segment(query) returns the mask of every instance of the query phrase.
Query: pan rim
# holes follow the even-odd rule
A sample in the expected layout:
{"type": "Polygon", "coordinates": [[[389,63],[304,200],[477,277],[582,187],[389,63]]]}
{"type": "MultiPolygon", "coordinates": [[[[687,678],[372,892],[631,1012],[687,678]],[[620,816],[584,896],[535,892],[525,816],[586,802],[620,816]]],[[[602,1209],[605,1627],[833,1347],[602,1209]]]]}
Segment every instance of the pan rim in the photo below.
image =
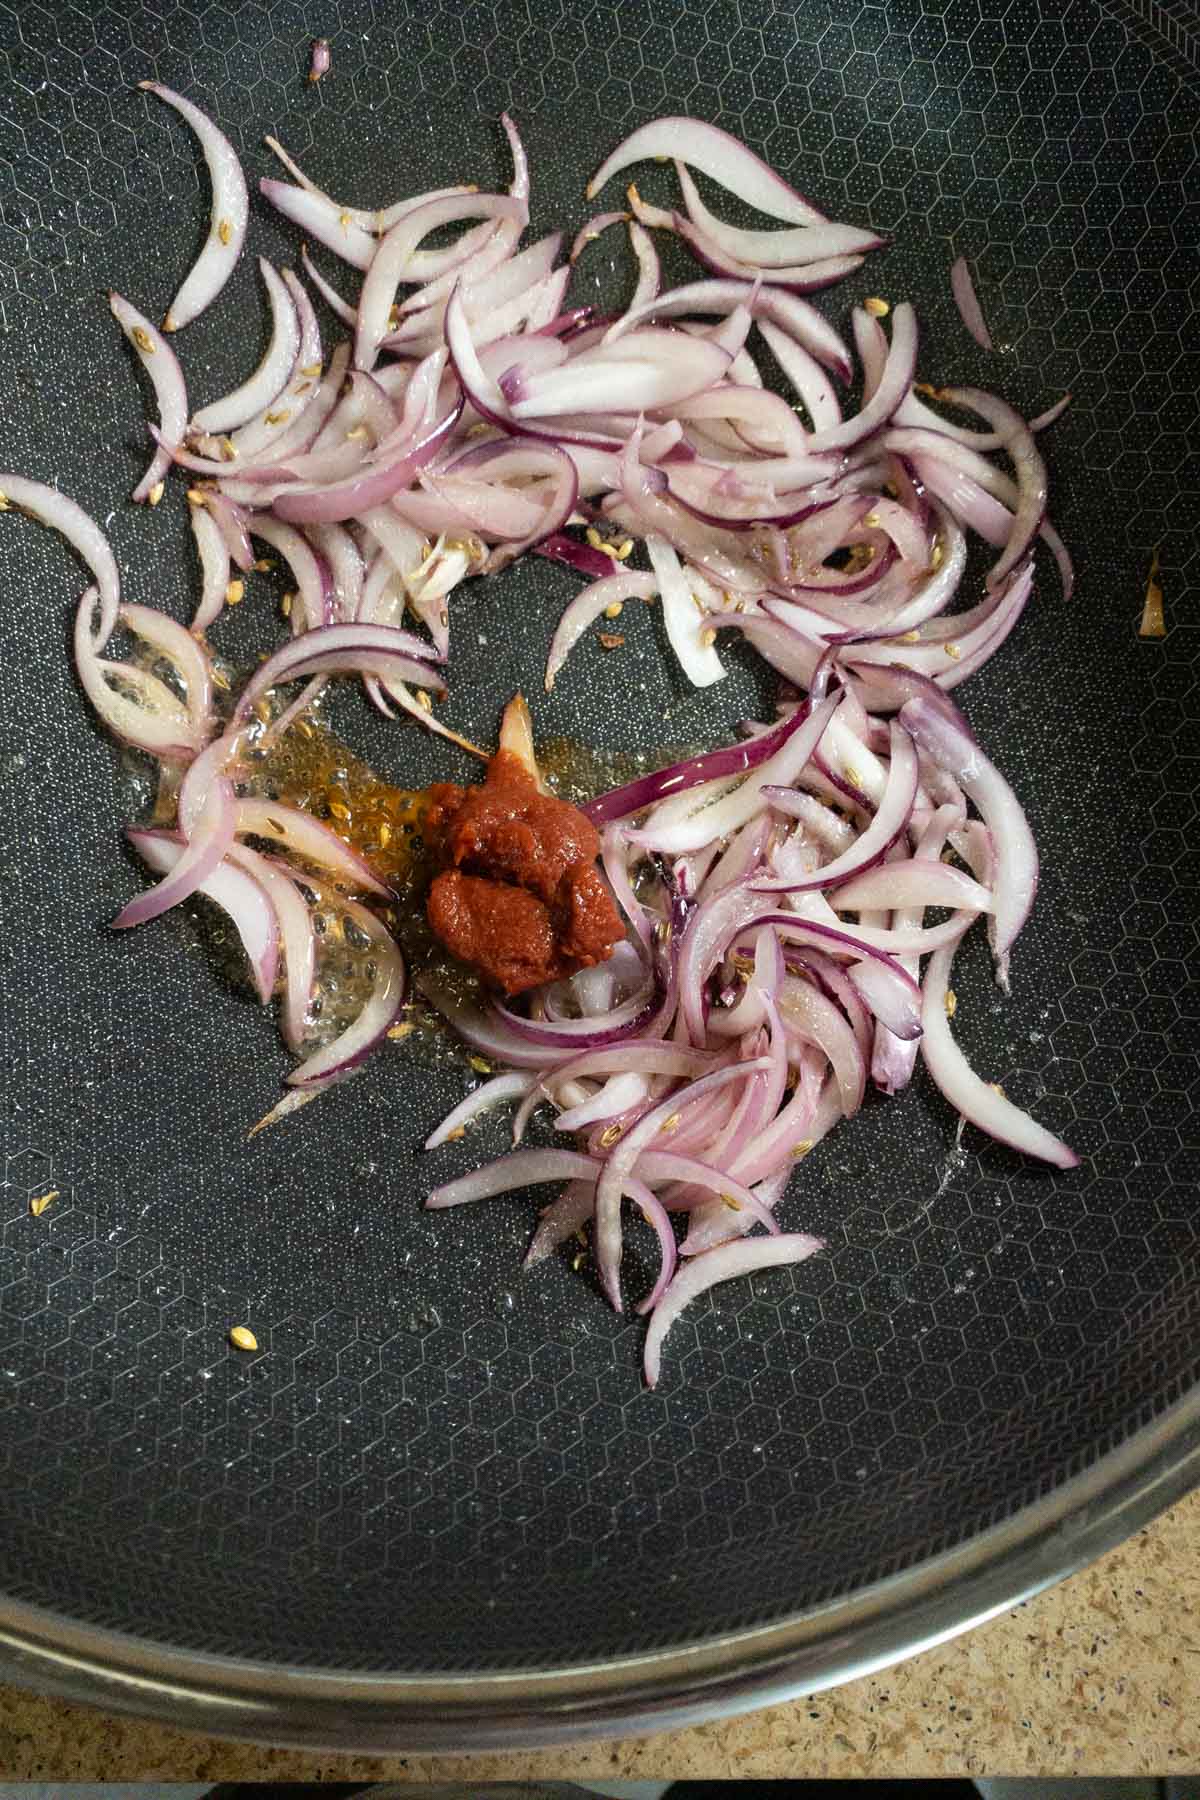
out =
{"type": "Polygon", "coordinates": [[[0,1679],[45,1695],[220,1737],[305,1749],[379,1754],[524,1749],[685,1727],[775,1704],[869,1675],[964,1633],[1043,1591],[1122,1542],[1200,1484],[1200,1388],[1198,1384],[1125,1442],[1007,1519],[955,1547],[835,1601],[774,1623],[642,1654],[553,1668],[414,1676],[303,1669],[180,1650],[0,1596],[0,1679]]]}

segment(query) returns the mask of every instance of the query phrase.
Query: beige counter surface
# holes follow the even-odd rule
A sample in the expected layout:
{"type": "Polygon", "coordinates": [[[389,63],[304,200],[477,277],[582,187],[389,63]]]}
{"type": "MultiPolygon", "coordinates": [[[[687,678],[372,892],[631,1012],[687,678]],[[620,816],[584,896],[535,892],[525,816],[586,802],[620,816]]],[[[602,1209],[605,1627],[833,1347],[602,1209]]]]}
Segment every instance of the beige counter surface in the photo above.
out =
{"type": "Polygon", "coordinates": [[[1196,1494],[1123,1546],[1066,1582],[965,1637],[870,1679],[730,1721],[653,1737],[542,1752],[474,1757],[343,1757],[237,1745],[101,1714],[0,1687],[0,1774],[13,1780],[396,1780],[723,1777],[1166,1773],[1200,1771],[1200,1494],[1196,1494]]]}

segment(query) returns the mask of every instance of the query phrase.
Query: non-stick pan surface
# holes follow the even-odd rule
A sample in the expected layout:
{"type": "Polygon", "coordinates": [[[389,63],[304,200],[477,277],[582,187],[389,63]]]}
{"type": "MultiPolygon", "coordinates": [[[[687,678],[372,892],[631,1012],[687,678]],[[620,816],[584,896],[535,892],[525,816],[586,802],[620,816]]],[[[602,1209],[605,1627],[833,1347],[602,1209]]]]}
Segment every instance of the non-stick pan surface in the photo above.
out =
{"type": "MultiPolygon", "coordinates": [[[[336,193],[368,205],[447,180],[501,178],[500,109],[516,113],[532,157],[535,226],[579,225],[584,175],[627,127],[663,109],[687,109],[741,131],[832,212],[892,233],[895,246],[823,302],[835,318],[868,292],[919,303],[924,377],[994,384],[1032,413],[1069,388],[1074,404],[1049,441],[1056,519],[1080,564],[1077,597],[1065,606],[1049,566],[1018,632],[963,693],[973,721],[1027,802],[1042,847],[1043,887],[1003,1001],[979,945],[963,970],[957,1028],[976,1061],[1081,1150],[1083,1169],[1062,1177],[966,1134],[922,1077],[901,1100],[875,1102],[803,1164],[784,1216],[828,1237],[828,1255],[720,1293],[675,1329],[658,1392],[642,1388],[637,1321],[617,1318],[566,1260],[521,1277],[532,1196],[429,1217],[419,1205],[433,1175],[497,1152],[501,1122],[432,1159],[417,1146],[468,1078],[461,1062],[388,1048],[355,1081],[248,1143],[286,1068],[272,1021],[222,974],[209,926],[176,915],[118,937],[105,924],[142,881],[118,840],[137,785],[94,728],[67,666],[67,627],[82,575],[60,543],[16,517],[0,521],[3,1179],[0,1272],[0,1606],[18,1675],[82,1692],[97,1660],[141,1671],[109,1698],[249,1731],[377,1742],[438,1737],[423,1708],[455,1708],[454,1737],[568,1730],[590,1693],[643,1715],[699,1678],[761,1693],[803,1638],[809,1683],[890,1653],[1053,1575],[1190,1477],[1198,1348],[1195,621],[1196,185],[1190,8],[957,0],[779,4],[437,3],[58,5],[0,6],[0,465],[59,482],[109,526],[131,596],[187,615],[196,582],[179,491],[150,516],[126,503],[143,451],[143,395],[104,305],[110,285],[159,313],[201,241],[208,192],[189,133],[134,85],[156,75],[214,110],[258,178],[271,129],[336,193]],[[999,349],[979,352],[950,309],[946,272],[958,252],[970,254],[999,349]],[[1169,632],[1162,642],[1136,636],[1151,553],[1159,548],[1169,632]],[[303,79],[314,34],[333,36],[333,72],[314,90],[303,79]],[[239,1706],[190,1707],[186,1690],[237,1690],[239,1706]],[[260,1354],[235,1354],[225,1332],[250,1323],[260,1354]],[[1092,1512],[1046,1533],[1084,1495],[1092,1512]]],[[[535,691],[538,734],[626,752],[718,739],[771,694],[749,657],[703,698],[680,687],[649,612],[636,609],[619,655],[584,647],[548,699],[538,679],[551,621],[573,589],[560,568],[525,566],[455,596],[452,720],[485,736],[514,687],[535,691]]],[[[257,360],[263,316],[248,257],[221,305],[180,338],[194,399],[220,393],[257,360]]],[[[399,781],[458,772],[454,757],[412,727],[377,725],[347,692],[338,723],[399,781]]],[[[268,636],[269,582],[228,627],[241,654],[268,636]]],[[[294,257],[294,239],[255,202],[253,243],[294,257]]],[[[624,280],[594,251],[583,282],[624,280]]]]}

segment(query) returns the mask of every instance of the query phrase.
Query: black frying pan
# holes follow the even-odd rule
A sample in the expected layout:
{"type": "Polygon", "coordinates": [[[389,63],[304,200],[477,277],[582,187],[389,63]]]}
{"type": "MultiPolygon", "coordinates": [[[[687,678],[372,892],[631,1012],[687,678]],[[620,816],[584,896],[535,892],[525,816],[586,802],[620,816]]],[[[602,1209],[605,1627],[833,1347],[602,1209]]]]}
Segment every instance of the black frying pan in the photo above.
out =
{"type": "MultiPolygon", "coordinates": [[[[1195,640],[1185,565],[1194,552],[1197,359],[1187,291],[1196,274],[1194,8],[895,0],[890,5],[690,5],[203,6],[168,0],[153,7],[4,6],[0,23],[0,465],[59,482],[108,523],[132,595],[187,615],[195,579],[179,493],[150,517],[125,503],[142,455],[142,395],[103,302],[109,284],[158,312],[198,247],[208,200],[189,133],[133,85],[154,74],[213,108],[258,177],[271,128],[336,191],[368,204],[454,178],[500,178],[499,110],[517,113],[533,160],[536,226],[581,222],[583,176],[624,129],[663,108],[687,108],[743,132],[832,211],[894,233],[896,247],[826,299],[835,316],[870,291],[919,303],[925,376],[993,383],[1031,412],[1070,387],[1075,402],[1051,439],[1056,518],[1080,565],[1078,596],[1064,607],[1048,571],[1016,635],[964,693],[972,718],[1027,802],[1043,849],[1043,888],[1004,1004],[979,949],[962,973],[958,1029],[974,1057],[1085,1154],[1082,1172],[1062,1178],[969,1135],[958,1157],[951,1114],[924,1081],[835,1134],[804,1166],[785,1216],[828,1237],[829,1255],[717,1296],[675,1330],[658,1392],[642,1389],[637,1322],[618,1318],[564,1260],[521,1278],[531,1198],[427,1217],[421,1138],[464,1086],[461,1061],[387,1049],[357,1080],[250,1144],[245,1130],[274,1100],[285,1061],[270,1020],[215,968],[206,928],[174,916],[118,939],[105,924],[142,879],[118,848],[136,785],[86,715],[64,643],[81,573],[58,543],[20,520],[0,520],[3,1154],[0,1567],[7,1675],[232,1732],[363,1745],[522,1740],[709,1710],[843,1677],[1031,1590],[1127,1531],[1196,1477],[1197,1334],[1195,640]],[[979,353],[950,310],[946,271],[959,251],[971,254],[1000,353],[979,353]],[[1161,643],[1135,635],[1152,550],[1160,546],[1170,632],[1161,643]],[[333,71],[315,91],[303,81],[313,35],[333,35],[333,71]],[[263,1352],[246,1359],[225,1343],[233,1322],[252,1323],[263,1352]]],[[[645,753],[720,737],[770,695],[752,658],[703,698],[679,688],[649,613],[636,609],[621,657],[584,649],[536,713],[539,734],[645,753]]],[[[475,585],[455,601],[453,722],[489,735],[504,697],[536,679],[569,576],[545,564],[475,585]]],[[[180,339],[194,394],[218,394],[253,363],[259,302],[246,260],[221,305],[180,339]]],[[[383,728],[347,692],[337,722],[385,770],[410,783],[458,772],[453,754],[406,726],[383,728]]],[[[246,654],[268,631],[268,593],[230,622],[230,648],[246,654]]],[[[500,1122],[436,1161],[446,1171],[500,1147],[500,1122]]],[[[252,241],[281,257],[295,242],[256,206],[252,241]]]]}

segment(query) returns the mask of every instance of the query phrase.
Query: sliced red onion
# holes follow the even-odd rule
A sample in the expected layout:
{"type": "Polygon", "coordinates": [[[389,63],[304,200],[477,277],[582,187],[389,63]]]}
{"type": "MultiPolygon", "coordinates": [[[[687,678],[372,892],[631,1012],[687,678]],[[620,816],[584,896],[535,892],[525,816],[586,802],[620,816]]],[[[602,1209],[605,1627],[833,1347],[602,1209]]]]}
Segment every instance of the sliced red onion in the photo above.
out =
{"type": "Polygon", "coordinates": [[[189,519],[201,567],[202,593],[191,622],[191,631],[201,635],[214,623],[224,609],[230,578],[231,562],[226,542],[207,506],[193,503],[189,505],[189,519]]]}
{"type": "Polygon", "coordinates": [[[340,895],[336,902],[348,921],[368,940],[371,960],[375,967],[372,990],[361,1012],[351,1025],[333,1041],[312,1054],[286,1077],[290,1086],[300,1088],[342,1076],[358,1066],[384,1038],[403,1008],[406,982],[405,964],[399,949],[382,923],[367,908],[340,895]]]}
{"type": "Polygon", "coordinates": [[[842,1112],[848,1118],[854,1116],[861,1107],[866,1089],[867,1061],[855,1032],[845,1013],[811,982],[790,977],[781,984],[779,1002],[786,1029],[799,1035],[818,1049],[828,1060],[838,1087],[842,1112]]]}
{"type": "Polygon", "coordinates": [[[886,861],[840,885],[832,900],[839,911],[863,911],[923,908],[927,906],[946,907],[978,912],[991,912],[993,904],[989,890],[958,869],[939,860],[886,861]]]}
{"type": "Polygon", "coordinates": [[[399,283],[406,282],[430,282],[455,269],[493,234],[494,223],[502,218],[525,220],[524,203],[509,196],[468,194],[437,200],[402,216],[382,238],[368,268],[359,299],[355,359],[358,368],[373,368],[380,345],[388,334],[389,317],[399,283]],[[418,249],[422,239],[444,224],[472,218],[485,220],[483,227],[467,233],[448,250],[433,252],[418,249]]]}
{"type": "Polygon", "coordinates": [[[184,686],[188,712],[198,745],[204,743],[211,734],[214,724],[213,701],[214,694],[211,662],[203,646],[190,631],[158,609],[123,602],[119,616],[121,623],[174,666],[184,686]]]}
{"type": "Polygon", "coordinates": [[[357,311],[338,292],[311,260],[306,246],[301,246],[301,263],[309,280],[340,322],[352,329],[357,326],[357,311]]]}
{"type": "Polygon", "coordinates": [[[1038,858],[1035,842],[1024,812],[1010,785],[985,755],[951,701],[921,697],[905,702],[899,717],[920,748],[955,779],[979,810],[994,843],[996,863],[993,885],[994,909],[988,920],[999,985],[1007,990],[1010,951],[1032,908],[1038,884],[1038,858]]]}
{"type": "Polygon", "coordinates": [[[98,597],[96,587],[89,587],[82,596],[76,615],[73,644],[75,667],[80,684],[105,725],[123,742],[170,762],[187,762],[200,748],[201,737],[191,713],[161,679],[136,664],[103,661],[96,650],[90,624],[98,597]]]}
{"type": "Polygon", "coordinates": [[[60,533],[86,564],[95,579],[99,616],[92,638],[92,649],[98,653],[104,648],[115,626],[120,598],[120,580],[114,556],[106,536],[92,518],[75,502],[55,487],[13,474],[0,474],[0,513],[17,510],[60,533]]]}
{"type": "Polygon", "coordinates": [[[331,66],[331,53],[329,41],[325,38],[318,38],[313,41],[308,79],[310,84],[316,84],[328,73],[331,66]]]}
{"type": "Polygon", "coordinates": [[[643,848],[674,856],[703,846],[717,838],[727,837],[766,805],[762,787],[774,784],[791,785],[821,741],[842,696],[836,694],[800,716],[799,724],[782,741],[772,756],[757,766],[733,792],[700,809],[683,820],[656,827],[653,817],[643,827],[628,834],[630,842],[643,848]]]}
{"type": "Polygon", "coordinates": [[[655,1388],[660,1377],[662,1348],[668,1332],[687,1306],[700,1295],[720,1283],[774,1267],[796,1265],[825,1248],[824,1241],[808,1234],[784,1233],[776,1236],[729,1243],[704,1252],[682,1266],[652,1312],[644,1350],[644,1368],[647,1385],[655,1388]]]}
{"type": "Polygon", "coordinates": [[[852,226],[809,222],[789,229],[748,230],[725,224],[707,209],[685,164],[677,160],[675,165],[689,219],[733,261],[766,273],[791,263],[800,265],[861,254],[881,247],[885,241],[870,231],[852,226]]]}
{"type": "MultiPolygon", "coordinates": [[[[893,722],[890,728],[889,759],[887,782],[874,817],[853,845],[812,876],[795,880],[768,881],[758,880],[752,883],[752,890],[761,893],[798,892],[808,888],[825,889],[861,873],[880,861],[900,835],[907,829],[917,794],[918,772],[916,749],[909,733],[902,725],[893,722]]],[[[831,713],[836,701],[821,703],[831,713]]]]}
{"type": "Polygon", "coordinates": [[[574,264],[588,245],[598,239],[604,231],[617,224],[627,222],[630,218],[630,214],[622,209],[598,214],[584,224],[580,229],[573,241],[569,254],[569,263],[574,264]]]}
{"type": "Polygon", "coordinates": [[[629,1109],[640,1107],[647,1098],[648,1084],[640,1074],[628,1070],[612,1074],[595,1093],[563,1111],[554,1122],[556,1131],[579,1131],[597,1122],[604,1123],[624,1115],[629,1109]]]}
{"type": "Polygon", "coordinates": [[[454,1107],[425,1141],[424,1148],[430,1150],[460,1135],[465,1127],[491,1108],[512,1099],[526,1097],[537,1085],[537,1076],[526,1073],[510,1072],[492,1078],[482,1084],[454,1107]]]}
{"type": "Polygon", "coordinates": [[[996,1085],[983,1081],[970,1066],[951,1033],[946,1004],[955,949],[949,945],[931,956],[923,986],[923,1022],[922,1053],[924,1062],[940,1091],[962,1116],[1000,1142],[1064,1170],[1077,1167],[1080,1159],[1075,1152],[1007,1098],[996,1085]]]}
{"type": "Polygon", "coordinates": [[[340,208],[337,202],[320,193],[267,177],[260,180],[259,187],[265,199],[309,236],[323,244],[353,267],[363,270],[368,269],[376,250],[376,238],[358,223],[350,210],[340,208]]]}
{"type": "Polygon", "coordinates": [[[592,199],[612,177],[638,161],[673,159],[697,169],[738,197],[771,216],[797,224],[824,223],[824,215],[739,140],[715,126],[687,116],[669,116],[653,120],[634,131],[609,155],[588,185],[587,196],[592,199]]]}
{"type": "Polygon", "coordinates": [[[216,299],[232,272],[245,240],[249,208],[248,193],[240,162],[230,142],[207,115],[185,97],[159,83],[146,80],[137,84],[177,110],[197,135],[210,176],[212,195],[210,232],[203,249],[167,311],[162,329],[172,333],[191,322],[216,299]]]}
{"type": "Polygon", "coordinates": [[[598,1273],[605,1291],[616,1311],[623,1310],[619,1281],[622,1241],[620,1209],[626,1181],[636,1174],[639,1158],[665,1130],[671,1130],[671,1121],[680,1105],[692,1106],[707,1095],[770,1066],[765,1058],[759,1058],[714,1071],[692,1082],[682,1095],[670,1096],[651,1108],[618,1142],[607,1158],[596,1184],[595,1243],[598,1273]]]}
{"type": "Polygon", "coordinates": [[[988,574],[989,585],[996,586],[1009,574],[1029,548],[1044,520],[1048,487],[1046,466],[1027,424],[1015,410],[997,397],[974,388],[951,388],[942,390],[943,397],[950,403],[968,407],[986,419],[1000,436],[1017,474],[1019,499],[1010,534],[1001,557],[988,574]]]}
{"type": "Polygon", "coordinates": [[[578,595],[563,612],[551,643],[547,661],[544,683],[547,692],[551,691],[555,680],[571,650],[595,620],[603,616],[610,606],[619,606],[630,598],[651,599],[657,590],[657,577],[638,571],[622,569],[618,572],[593,582],[578,595]]]}
{"type": "Polygon", "coordinates": [[[333,623],[328,602],[325,566],[306,539],[291,526],[258,513],[253,520],[253,533],[277,552],[286,562],[297,588],[292,610],[293,632],[298,633],[303,629],[310,632],[322,626],[333,623]]]}
{"type": "MultiPolygon", "coordinates": [[[[160,430],[169,441],[177,443],[182,440],[188,417],[188,402],[182,370],[171,346],[151,322],[118,293],[109,291],[110,308],[150,378],[158,407],[160,430]]],[[[132,493],[131,499],[156,504],[161,495],[161,486],[172,465],[169,453],[160,445],[156,449],[149,465],[132,493]]]]}
{"type": "Polygon", "coordinates": [[[296,364],[300,343],[300,325],[296,307],[285,283],[265,257],[259,257],[259,269],[267,290],[271,311],[271,328],[268,346],[258,367],[250,377],[232,392],[200,409],[192,420],[193,430],[215,434],[226,433],[247,423],[272,405],[281,394],[296,364]]]}
{"type": "Polygon", "coordinates": [[[825,371],[815,356],[794,337],[767,318],[761,317],[757,320],[758,328],[786,378],[790,383],[804,406],[814,430],[833,429],[841,423],[842,415],[836,395],[825,371]]]}
{"type": "Polygon", "coordinates": [[[238,799],[236,829],[237,835],[261,838],[280,846],[303,863],[310,864],[356,891],[366,891],[387,898],[391,891],[362,857],[326,826],[305,812],[272,800],[243,797],[238,799]]]}
{"type": "Polygon", "coordinates": [[[189,898],[219,869],[233,840],[237,811],[231,784],[225,776],[217,776],[208,782],[202,802],[198,805],[181,854],[158,885],[129,902],[111,922],[114,929],[128,929],[157,917],[189,898]]]}
{"type": "Polygon", "coordinates": [[[950,275],[951,288],[956,305],[963,322],[970,334],[985,351],[994,350],[993,342],[982,311],[972,279],[969,266],[965,257],[958,257],[951,266],[950,275]]]}
{"type": "Polygon", "coordinates": [[[723,679],[727,673],[713,646],[715,636],[698,610],[693,594],[674,549],[665,539],[651,532],[645,540],[662,605],[663,620],[668,640],[681,667],[694,687],[703,688],[723,679]]]}
{"type": "Polygon", "coordinates": [[[657,252],[649,235],[637,221],[630,219],[629,224],[629,236],[638,266],[638,276],[635,290],[630,303],[630,310],[636,310],[656,299],[661,285],[661,267],[657,252]]]}
{"type": "Polygon", "coordinates": [[[188,494],[195,504],[202,504],[207,508],[225,543],[231,559],[244,574],[251,571],[255,559],[243,509],[217,490],[208,488],[188,494]]]}
{"type": "Polygon", "coordinates": [[[594,1185],[586,1182],[571,1182],[559,1199],[543,1210],[524,1260],[524,1267],[528,1269],[545,1260],[561,1244],[581,1230],[594,1214],[594,1185]]]}
{"type": "Polygon", "coordinates": [[[275,653],[260,666],[242,692],[235,715],[238,720],[249,718],[256,700],[275,685],[316,674],[344,671],[391,675],[443,694],[446,683],[430,660],[434,654],[432,647],[406,632],[387,626],[354,623],[311,628],[275,653]]]}
{"type": "Polygon", "coordinates": [[[283,269],[282,279],[295,308],[300,333],[295,362],[284,392],[257,418],[233,432],[230,438],[237,460],[243,462],[260,459],[302,421],[306,412],[320,394],[323,356],[319,324],[305,289],[290,269],[283,269]]]}
{"type": "Polygon", "coordinates": [[[606,341],[615,342],[629,331],[650,323],[697,314],[727,316],[740,305],[746,305],[755,321],[768,320],[808,351],[821,365],[848,381],[853,371],[849,351],[839,335],[814,305],[784,290],[767,285],[758,286],[751,280],[725,280],[697,281],[677,288],[622,317],[609,328],[606,341]]]}
{"type": "Polygon", "coordinates": [[[839,448],[844,449],[861,442],[883,427],[890,419],[911,387],[915,375],[918,335],[915,311],[908,302],[902,302],[894,308],[892,341],[887,360],[877,388],[870,399],[857,414],[838,425],[814,432],[809,441],[809,449],[817,451],[839,448]]]}
{"type": "Polygon", "coordinates": [[[269,134],[264,136],[263,141],[301,188],[329,200],[342,212],[347,212],[364,231],[374,235],[379,230],[379,217],[377,213],[336,202],[314,181],[310,178],[289,154],[277,138],[269,134]]]}
{"type": "MultiPolygon", "coordinates": [[[[278,969],[279,935],[274,912],[262,885],[244,870],[223,862],[194,889],[226,911],[244,947],[259,998],[265,1005],[273,994],[278,969]]],[[[125,831],[128,841],[151,870],[164,877],[177,867],[187,847],[179,834],[129,828],[125,831]]]]}
{"type": "Polygon", "coordinates": [[[280,1022],[284,1041],[299,1056],[308,1026],[308,1013],[316,969],[316,937],[310,907],[302,896],[289,868],[236,841],[227,853],[226,868],[233,864],[253,878],[265,894],[273,911],[284,962],[284,993],[280,1022]]]}

